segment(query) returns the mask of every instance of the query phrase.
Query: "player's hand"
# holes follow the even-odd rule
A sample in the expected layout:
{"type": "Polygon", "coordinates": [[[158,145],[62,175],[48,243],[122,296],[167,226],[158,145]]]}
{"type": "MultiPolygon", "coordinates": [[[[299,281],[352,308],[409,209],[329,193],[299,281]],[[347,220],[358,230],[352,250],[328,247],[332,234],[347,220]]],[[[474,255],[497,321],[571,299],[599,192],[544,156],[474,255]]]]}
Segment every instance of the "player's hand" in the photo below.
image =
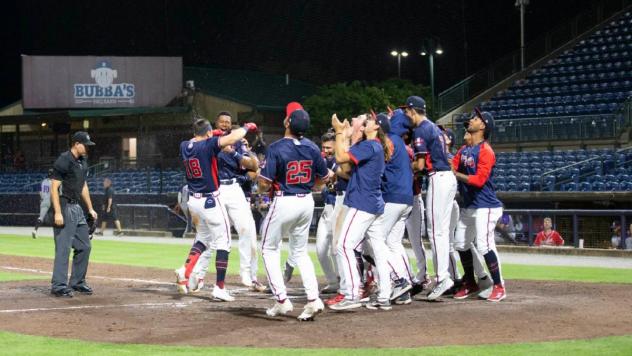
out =
{"type": "Polygon", "coordinates": [[[89,212],[89,214],[95,219],[93,220],[97,220],[98,215],[94,209],[90,209],[89,212]]]}
{"type": "Polygon", "coordinates": [[[335,112],[332,116],[331,121],[332,126],[334,129],[336,133],[340,133],[344,131],[345,127],[344,123],[339,120],[336,113],[335,112]]]}
{"type": "Polygon", "coordinates": [[[216,129],[212,131],[213,136],[222,136],[224,135],[224,131],[219,129],[216,129]]]}
{"type": "Polygon", "coordinates": [[[64,221],[63,216],[61,213],[55,213],[54,216],[54,222],[56,226],[61,227],[64,225],[64,221]]]}
{"type": "Polygon", "coordinates": [[[251,122],[243,124],[243,128],[248,132],[257,132],[258,130],[258,128],[256,124],[251,122]]]}

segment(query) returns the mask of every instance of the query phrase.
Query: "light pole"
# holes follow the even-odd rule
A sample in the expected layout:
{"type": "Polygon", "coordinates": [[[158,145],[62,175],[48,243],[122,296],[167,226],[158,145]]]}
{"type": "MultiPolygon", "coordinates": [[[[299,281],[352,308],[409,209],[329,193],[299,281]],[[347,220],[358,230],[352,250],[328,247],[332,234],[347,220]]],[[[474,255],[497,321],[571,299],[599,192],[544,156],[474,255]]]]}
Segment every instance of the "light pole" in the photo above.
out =
{"type": "Polygon", "coordinates": [[[432,109],[432,116],[434,117],[435,108],[437,104],[435,100],[435,95],[434,72],[434,56],[443,54],[443,50],[439,42],[434,39],[425,39],[422,48],[421,53],[420,51],[421,56],[428,56],[429,60],[430,82],[431,89],[432,109]]]}
{"type": "Polygon", "coordinates": [[[399,52],[395,50],[394,50],[389,53],[393,56],[398,58],[397,59],[398,77],[400,80],[401,78],[401,57],[406,57],[408,56],[408,52],[404,51],[399,52]]]}
{"type": "Polygon", "coordinates": [[[517,7],[520,9],[520,27],[521,35],[520,33],[521,39],[520,38],[521,46],[520,44],[521,51],[521,70],[524,70],[525,66],[525,53],[524,30],[524,23],[525,7],[529,4],[529,0],[516,0],[515,5],[517,7]]]}

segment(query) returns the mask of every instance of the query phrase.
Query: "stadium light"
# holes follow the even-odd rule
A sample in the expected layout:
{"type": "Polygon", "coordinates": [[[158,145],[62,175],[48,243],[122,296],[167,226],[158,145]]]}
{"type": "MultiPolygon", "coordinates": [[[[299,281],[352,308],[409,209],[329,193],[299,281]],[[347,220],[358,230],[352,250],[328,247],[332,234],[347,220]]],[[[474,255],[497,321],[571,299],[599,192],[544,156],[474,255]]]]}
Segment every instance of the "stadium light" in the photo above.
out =
{"type": "Polygon", "coordinates": [[[398,52],[397,50],[393,50],[389,53],[394,57],[397,57],[398,79],[399,77],[401,80],[401,58],[404,57],[406,57],[410,54],[406,51],[404,51],[398,52]]]}
{"type": "Polygon", "coordinates": [[[434,72],[434,55],[442,55],[444,52],[442,47],[440,44],[438,39],[432,38],[427,38],[423,40],[422,48],[419,55],[424,56],[428,56],[429,61],[430,81],[432,100],[432,110],[431,115],[434,116],[435,100],[435,95],[434,72]]]}

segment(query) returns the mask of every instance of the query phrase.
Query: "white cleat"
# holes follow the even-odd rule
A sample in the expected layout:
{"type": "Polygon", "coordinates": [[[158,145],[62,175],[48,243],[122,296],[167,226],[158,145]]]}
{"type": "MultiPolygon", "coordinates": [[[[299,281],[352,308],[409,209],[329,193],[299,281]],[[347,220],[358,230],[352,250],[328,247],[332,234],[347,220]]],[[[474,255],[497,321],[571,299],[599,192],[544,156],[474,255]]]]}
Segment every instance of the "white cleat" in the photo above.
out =
{"type": "Polygon", "coordinates": [[[493,282],[491,278],[491,276],[488,276],[484,279],[479,279],[478,283],[479,287],[479,290],[478,297],[482,299],[486,299],[489,298],[492,292],[493,288],[493,282]]]}
{"type": "Polygon", "coordinates": [[[284,315],[292,311],[293,311],[293,306],[290,300],[286,299],[283,303],[279,303],[277,300],[275,303],[272,307],[266,310],[267,315],[272,317],[280,315],[284,315]]]}
{"type": "Polygon", "coordinates": [[[315,316],[320,313],[324,310],[324,305],[321,299],[317,297],[317,299],[313,301],[306,304],[302,313],[298,316],[298,320],[303,321],[313,321],[315,316]]]}
{"type": "Polygon", "coordinates": [[[227,302],[231,302],[235,300],[235,298],[231,296],[227,290],[225,289],[220,288],[216,285],[215,285],[212,292],[212,296],[216,299],[227,302]]]}
{"type": "Polygon", "coordinates": [[[32,238],[35,239],[37,238],[37,231],[33,230],[31,236],[32,234],[32,238]]]}
{"type": "Polygon", "coordinates": [[[242,284],[246,287],[251,288],[253,286],[252,279],[249,277],[242,277],[242,284]]]}
{"type": "Polygon", "coordinates": [[[196,274],[192,274],[189,279],[188,286],[189,292],[192,293],[197,293],[201,291],[203,289],[204,285],[204,278],[200,277],[196,274]]]}
{"type": "Polygon", "coordinates": [[[449,278],[445,278],[444,280],[438,283],[428,295],[427,299],[431,301],[433,301],[437,299],[447,291],[454,285],[454,282],[449,278]]]}
{"type": "Polygon", "coordinates": [[[182,267],[180,268],[175,270],[176,280],[178,292],[181,294],[188,294],[188,281],[185,277],[185,269],[186,268],[182,267]]]}

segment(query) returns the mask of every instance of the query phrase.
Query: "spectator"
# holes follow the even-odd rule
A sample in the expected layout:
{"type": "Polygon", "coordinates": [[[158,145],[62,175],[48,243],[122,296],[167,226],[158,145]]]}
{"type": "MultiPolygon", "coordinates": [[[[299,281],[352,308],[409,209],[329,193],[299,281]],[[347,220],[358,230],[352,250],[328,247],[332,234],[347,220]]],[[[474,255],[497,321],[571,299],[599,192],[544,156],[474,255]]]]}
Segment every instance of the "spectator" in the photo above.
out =
{"type": "MultiPolygon", "coordinates": [[[[252,145],[252,149],[258,156],[260,155],[264,155],[265,157],[266,148],[267,150],[267,145],[263,137],[263,132],[259,130],[256,134],[256,137],[252,145]]],[[[259,162],[262,162],[261,158],[259,162]]]]}
{"type": "Polygon", "coordinates": [[[112,221],[116,228],[114,235],[119,236],[123,234],[120,221],[117,214],[117,207],[114,203],[114,191],[112,187],[112,181],[108,178],[103,179],[104,195],[104,200],[102,208],[102,219],[100,232],[96,233],[96,235],[103,235],[104,231],[107,226],[107,221],[112,221]]]}
{"type": "Polygon", "coordinates": [[[537,246],[563,246],[564,241],[560,234],[556,231],[552,229],[552,221],[550,217],[545,217],[543,221],[543,230],[538,233],[535,240],[534,245],[537,246]]]}
{"type": "Polygon", "coordinates": [[[625,240],[625,249],[628,250],[632,250],[632,224],[630,224],[629,227],[628,235],[625,240]]]}
{"type": "Polygon", "coordinates": [[[621,241],[621,229],[620,222],[618,221],[613,221],[611,228],[613,234],[611,238],[611,245],[613,249],[615,249],[619,248],[621,241]]]}

